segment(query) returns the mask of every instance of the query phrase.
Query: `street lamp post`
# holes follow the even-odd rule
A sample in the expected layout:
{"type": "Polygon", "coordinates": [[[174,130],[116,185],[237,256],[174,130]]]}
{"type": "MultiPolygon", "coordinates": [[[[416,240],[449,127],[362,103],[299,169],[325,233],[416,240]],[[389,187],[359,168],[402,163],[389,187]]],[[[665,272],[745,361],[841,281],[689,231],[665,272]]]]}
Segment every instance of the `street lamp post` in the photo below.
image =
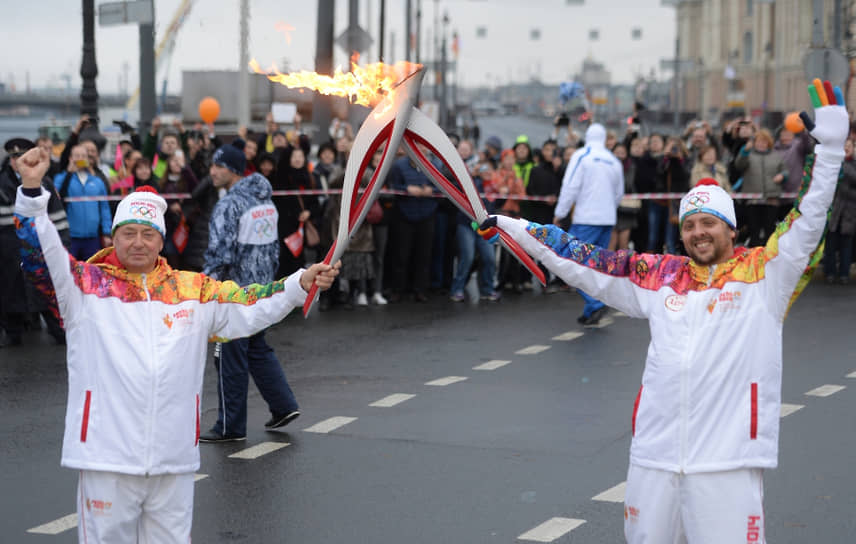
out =
{"type": "Polygon", "coordinates": [[[88,115],[90,120],[88,124],[79,136],[83,140],[89,140],[94,141],[99,150],[103,149],[107,139],[98,131],[98,101],[99,97],[96,86],[96,78],[98,74],[98,70],[95,53],[95,37],[94,33],[95,21],[95,15],[94,0],[83,0],[82,6],[83,20],[83,52],[80,73],[83,81],[80,96],[80,115],[88,115]]]}
{"type": "Polygon", "coordinates": [[[80,72],[83,81],[80,96],[80,113],[88,115],[92,119],[91,123],[97,124],[98,108],[98,101],[99,97],[96,86],[96,78],[98,74],[95,52],[94,20],[95,16],[94,0],[83,0],[82,4],[83,20],[83,43],[82,60],[80,72]]]}

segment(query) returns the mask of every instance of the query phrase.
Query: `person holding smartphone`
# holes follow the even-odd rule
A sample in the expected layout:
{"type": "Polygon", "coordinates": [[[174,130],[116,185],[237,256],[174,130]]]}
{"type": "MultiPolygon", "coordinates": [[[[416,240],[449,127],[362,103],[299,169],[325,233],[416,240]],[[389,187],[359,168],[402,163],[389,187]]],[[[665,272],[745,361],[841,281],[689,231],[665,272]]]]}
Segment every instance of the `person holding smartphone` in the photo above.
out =
{"type": "MultiPolygon", "coordinates": [[[[107,200],[67,202],[66,207],[71,235],[70,250],[71,255],[79,260],[85,261],[104,247],[108,247],[113,244],[110,237],[112,217],[107,200]]],[[[92,165],[86,148],[82,145],[75,145],[71,151],[67,171],[56,175],[54,184],[61,197],[106,197],[108,193],[107,185],[97,176],[92,165]]]]}

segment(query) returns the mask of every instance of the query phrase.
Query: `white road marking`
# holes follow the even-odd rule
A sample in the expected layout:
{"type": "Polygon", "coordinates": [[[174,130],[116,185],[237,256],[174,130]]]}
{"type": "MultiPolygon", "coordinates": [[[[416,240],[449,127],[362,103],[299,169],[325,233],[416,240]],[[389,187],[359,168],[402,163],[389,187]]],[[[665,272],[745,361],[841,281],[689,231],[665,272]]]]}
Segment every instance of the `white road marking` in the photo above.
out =
{"type": "Polygon", "coordinates": [[[194,482],[195,482],[199,481],[208,477],[208,475],[206,474],[196,473],[194,476],[194,482]]]}
{"type": "Polygon", "coordinates": [[[390,395],[372,403],[368,406],[377,407],[391,407],[413,398],[417,395],[411,394],[399,394],[390,395]]]}
{"type": "Polygon", "coordinates": [[[76,527],[78,518],[77,513],[74,514],[70,514],[50,522],[27,530],[28,533],[40,534],[55,535],[76,527]]]}
{"type": "Polygon", "coordinates": [[[320,433],[328,433],[352,422],[358,419],[356,417],[336,416],[320,422],[303,430],[307,432],[320,433]]]}
{"type": "Polygon", "coordinates": [[[552,340],[559,341],[570,341],[580,337],[584,335],[584,333],[579,331],[570,331],[553,337],[552,340]]]}
{"type": "Polygon", "coordinates": [[[473,367],[474,370],[495,370],[512,362],[509,360],[491,360],[477,366],[473,367]]]}
{"type": "Polygon", "coordinates": [[[284,442],[264,442],[239,451],[228,456],[229,458],[244,459],[255,459],[261,456],[286,447],[290,445],[290,443],[284,442]]]}
{"type": "Polygon", "coordinates": [[[455,383],[467,380],[467,377],[455,376],[446,377],[427,382],[424,384],[431,386],[446,386],[455,383]]]}
{"type": "Polygon", "coordinates": [[[626,482],[623,482],[593,497],[592,500],[597,501],[623,503],[625,498],[626,486],[626,482]]]}
{"type": "Polygon", "coordinates": [[[846,375],[847,378],[856,378],[856,371],[855,371],[846,375]]]}
{"type": "Polygon", "coordinates": [[[524,355],[531,355],[540,353],[549,349],[552,346],[546,345],[538,345],[536,344],[519,350],[514,353],[524,355]]]}
{"type": "Polygon", "coordinates": [[[805,395],[812,396],[822,397],[826,397],[838,392],[846,388],[845,386],[838,385],[834,385],[826,384],[805,393],[805,395]]]}
{"type": "Polygon", "coordinates": [[[781,412],[780,417],[783,418],[804,408],[804,405],[781,403],[781,412]]]}
{"type": "Polygon", "coordinates": [[[612,313],[612,316],[617,317],[628,317],[626,313],[615,311],[617,312],[612,313]]]}
{"type": "Polygon", "coordinates": [[[517,537],[518,540],[524,540],[538,542],[552,542],[585,523],[585,520],[569,518],[554,517],[538,526],[517,537]]]}

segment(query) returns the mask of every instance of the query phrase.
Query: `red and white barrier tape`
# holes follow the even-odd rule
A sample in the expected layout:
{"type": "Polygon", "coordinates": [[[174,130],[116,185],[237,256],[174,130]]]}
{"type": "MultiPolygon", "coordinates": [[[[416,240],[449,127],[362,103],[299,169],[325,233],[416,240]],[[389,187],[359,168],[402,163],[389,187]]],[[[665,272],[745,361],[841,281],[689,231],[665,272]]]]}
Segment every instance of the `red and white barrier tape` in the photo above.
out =
{"type": "MultiPolygon", "coordinates": [[[[631,193],[623,195],[625,199],[651,200],[680,200],[686,193],[631,193]]],[[[274,196],[321,195],[330,195],[341,194],[341,189],[314,189],[310,190],[275,190],[271,193],[274,196]]],[[[508,195],[501,195],[497,193],[480,193],[480,196],[490,201],[512,198],[517,201],[546,201],[555,200],[557,196],[529,196],[531,195],[509,197],[508,195]]],[[[116,201],[120,201],[124,197],[120,195],[112,195],[108,196],[88,196],[66,197],[64,202],[116,201]]],[[[756,199],[766,198],[760,193],[735,193],[731,195],[735,200],[756,199]]],[[[163,197],[170,200],[192,198],[190,193],[163,193],[163,197]]],[[[381,190],[381,194],[387,195],[408,196],[407,191],[381,190]]],[[[797,193],[782,193],[779,198],[791,199],[797,197],[797,193]]],[[[444,194],[437,194],[434,198],[446,198],[444,194]]]]}

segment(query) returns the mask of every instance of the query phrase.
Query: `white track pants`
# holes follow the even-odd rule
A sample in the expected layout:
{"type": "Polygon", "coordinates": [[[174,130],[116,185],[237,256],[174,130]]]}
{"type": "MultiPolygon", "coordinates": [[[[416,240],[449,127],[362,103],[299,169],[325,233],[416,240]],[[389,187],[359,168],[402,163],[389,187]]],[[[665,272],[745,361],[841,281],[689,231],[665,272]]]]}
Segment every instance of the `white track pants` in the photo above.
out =
{"type": "Polygon", "coordinates": [[[78,492],[78,539],[81,544],[129,543],[150,544],[186,544],[190,542],[194,487],[194,473],[168,474],[147,477],[110,472],[81,470],[79,479],[78,492]]]}
{"type": "Polygon", "coordinates": [[[761,544],[765,541],[762,469],[749,469],[682,475],[677,473],[642,467],[631,464],[628,472],[625,501],[625,535],[628,544],[761,544]]]}

